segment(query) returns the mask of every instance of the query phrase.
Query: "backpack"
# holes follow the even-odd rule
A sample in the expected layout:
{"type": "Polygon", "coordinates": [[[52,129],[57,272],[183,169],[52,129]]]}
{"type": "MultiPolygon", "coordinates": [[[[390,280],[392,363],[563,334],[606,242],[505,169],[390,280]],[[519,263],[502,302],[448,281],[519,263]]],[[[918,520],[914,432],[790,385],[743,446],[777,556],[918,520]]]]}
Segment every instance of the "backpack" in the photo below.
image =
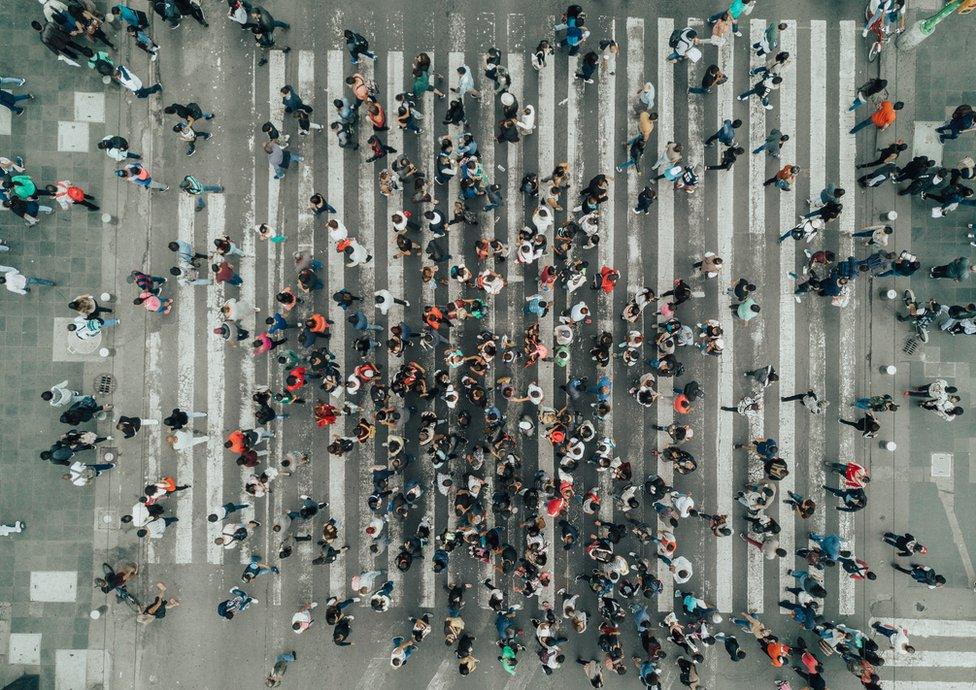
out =
{"type": "Polygon", "coordinates": [[[67,195],[73,202],[78,203],[84,201],[85,195],[83,191],[80,187],[72,185],[67,188],[66,193],[67,195]]]}
{"type": "Polygon", "coordinates": [[[683,29],[675,29],[669,37],[668,44],[670,48],[675,49],[679,43],[684,38],[689,41],[690,41],[697,37],[697,32],[689,28],[683,29]],[[685,31],[688,34],[685,36],[685,31]]]}

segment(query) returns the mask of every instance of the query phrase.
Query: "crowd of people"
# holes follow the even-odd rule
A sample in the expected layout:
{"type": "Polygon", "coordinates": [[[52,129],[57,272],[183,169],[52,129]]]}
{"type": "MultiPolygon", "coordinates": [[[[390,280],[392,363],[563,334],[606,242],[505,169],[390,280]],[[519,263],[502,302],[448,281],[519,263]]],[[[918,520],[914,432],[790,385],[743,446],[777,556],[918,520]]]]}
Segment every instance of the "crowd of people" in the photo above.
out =
{"type": "MultiPolygon", "coordinates": [[[[479,215],[507,202],[480,150],[534,135],[535,106],[518,102],[500,50],[485,53],[479,75],[465,64],[445,84],[425,52],[413,57],[410,81],[391,103],[357,65],[378,58],[361,33],[344,31],[351,69],[344,94],[331,94],[336,120],[327,125],[348,158],[377,164],[376,187],[386,196],[407,187],[411,206],[391,216],[391,261],[420,255],[422,281],[457,281],[465,297],[414,306],[385,289],[365,296],[330,274],[332,298],[354,334],[345,370],[338,364],[328,311],[315,303],[324,263],[308,250],[293,250],[293,270],[253,334],[244,325],[259,309],[235,296],[208,317],[215,338],[275,360],[278,378],[251,392],[257,426],[230,432],[223,446],[238,465],[250,469],[242,489],[256,501],[266,500],[273,481],[310,462],[309,454],[293,453],[275,467],[266,446],[277,422],[291,415],[319,428],[353,428],[333,435],[327,453],[339,463],[382,434],[389,462],[372,466],[371,518],[364,535],[376,555],[395,548],[391,561],[402,573],[426,567],[443,576],[453,558],[498,566],[493,580],[448,583],[443,640],[454,647],[461,676],[474,672],[480,660],[463,612],[467,590],[486,587],[497,630],[497,661],[513,674],[530,647],[522,629],[531,621],[536,644],[530,648],[548,675],[564,664],[568,630],[595,638],[599,654],[574,659],[595,688],[632,667],[645,687],[660,687],[664,665],[676,663],[682,685],[696,689],[706,648],[720,642],[734,663],[749,653],[736,634],[748,634],[776,669],[791,667],[809,688],[826,688],[825,659],[835,653],[866,688],[878,688],[879,635],[898,653],[911,654],[906,630],[879,622],[866,632],[824,615],[827,569],[837,565],[854,580],[874,580],[877,573],[836,534],[815,533],[791,555],[779,543],[780,526],[768,509],[782,502],[803,521],[825,507],[793,491],[778,496],[777,482],[792,472],[774,437],[743,439],[735,446],[763,467],[763,479],[748,482],[735,497],[740,515],[719,515],[655,473],[639,478],[600,429],[611,411],[614,370],[634,383],[628,390],[638,406],[652,406],[673,388],[676,422],[656,428],[663,442],[649,454],[683,476],[697,471],[698,459],[685,447],[697,431],[683,419],[705,390],[698,381],[683,381],[682,352],[723,356],[721,321],[695,308],[692,279],[722,280],[725,258],[706,252],[666,293],[640,288],[619,315],[630,330],[619,344],[611,331],[591,334],[592,308],[571,294],[588,283],[595,294],[619,291],[620,272],[610,265],[591,271],[608,202],[609,170],[594,175],[574,199],[568,192],[573,171],[566,162],[549,171],[517,170],[530,221],[510,246],[479,224],[479,215]],[[744,611],[723,628],[721,614],[694,592],[692,566],[673,533],[680,521],[697,521],[717,540],[737,536],[768,559],[795,558],[803,564],[779,604],[798,626],[789,637],[777,635],[759,617],[744,611]],[[390,126],[420,135],[423,99],[428,91],[448,104],[442,127],[466,125],[469,102],[494,99],[501,114],[495,143],[470,133],[438,135],[433,173],[383,141],[390,126]],[[509,287],[496,266],[513,260],[538,291],[525,299],[525,315],[538,317],[519,334],[483,326],[469,343],[459,334],[509,287]],[[587,352],[601,374],[595,385],[573,375],[551,401],[538,383],[516,385],[513,373],[549,360],[563,366],[592,340],[587,352]],[[400,543],[389,543],[390,522],[403,525],[434,492],[448,497],[456,525],[435,535],[424,518],[400,543]],[[556,525],[559,546],[590,562],[585,571],[547,602],[542,595],[553,580],[545,525],[556,525]],[[553,446],[555,473],[524,471],[518,448],[525,439],[542,437],[553,446]],[[662,589],[657,562],[675,585],[675,610],[662,618],[655,613],[662,589]],[[483,235],[464,250],[473,268],[443,246],[446,235],[483,235]],[[612,477],[610,496],[581,482],[587,464],[612,477]],[[419,420],[419,458],[397,429],[405,414],[419,420]],[[567,302],[550,333],[540,326],[561,291],[567,302]],[[613,502],[619,522],[597,519],[602,502],[613,502]],[[432,372],[418,361],[431,350],[444,358],[432,372]],[[403,322],[383,324],[394,304],[406,309],[403,322]],[[370,126],[369,151],[359,151],[359,128],[370,126]],[[653,506],[656,525],[638,520],[641,506],[653,506]],[[625,648],[625,629],[636,629],[639,648],[625,648]],[[433,468],[433,485],[420,483],[419,465],[433,468]],[[386,347],[391,365],[384,372],[375,353],[386,347]],[[435,403],[449,410],[448,425],[432,410],[435,403]],[[370,300],[382,318],[368,316],[370,300]]],[[[42,0],[44,16],[31,23],[43,44],[71,67],[88,66],[144,99],[163,90],[158,83],[148,87],[113,56],[113,23],[155,61],[159,50],[145,13],[120,4],[103,17],[89,0],[42,0]]],[[[795,279],[795,300],[814,294],[843,309],[858,277],[912,276],[922,265],[914,253],[887,249],[895,237],[894,220],[857,231],[866,255],[843,257],[812,247],[795,279]]],[[[935,217],[975,203],[968,183],[976,174],[971,156],[948,169],[921,155],[899,166],[907,142],[882,138],[876,160],[860,164],[862,188],[905,183],[898,191],[932,202],[935,217]]],[[[230,261],[244,253],[229,236],[202,250],[181,239],[168,243],[176,264],[165,277],[144,266],[130,272],[134,304],[163,317],[176,306],[168,284],[238,286],[244,281],[230,261]]],[[[229,597],[215,604],[219,617],[233,620],[258,601],[243,588],[256,578],[287,571],[293,545],[321,531],[315,564],[332,564],[349,550],[336,518],[317,519],[329,506],[303,495],[278,533],[279,549],[267,561],[255,552],[229,597]]],[[[82,461],[99,443],[116,440],[91,429],[114,410],[63,382],[42,393],[68,428],[40,457],[67,468],[64,479],[82,487],[116,465],[82,461]]],[[[641,164],[656,121],[654,84],[649,83],[635,97],[636,130],[617,173],[641,176],[635,212],[648,213],[662,184],[693,194],[708,179],[675,142],[664,142],[648,177],[641,164]]],[[[26,155],[0,159],[2,204],[32,226],[54,210],[40,199],[53,196],[64,211],[75,203],[97,211],[93,197],[67,179],[43,187],[33,182],[26,155]]],[[[530,55],[536,71],[563,55],[580,55],[577,78],[589,83],[618,47],[612,38],[593,39],[582,7],[572,5],[530,55]]],[[[336,593],[323,606],[335,645],[351,644],[356,603],[378,612],[390,610],[394,584],[381,569],[355,575],[348,597],[336,593]]],[[[708,19],[708,37],[687,26],[671,35],[669,62],[697,59],[730,39],[759,0],[737,0],[708,19]]],[[[178,518],[167,514],[167,500],[185,487],[166,476],[151,482],[123,520],[140,538],[160,539],[178,518]]],[[[740,101],[755,96],[770,110],[792,56],[778,47],[784,24],[773,20],[753,50],[766,60],[740,101]]],[[[976,306],[921,302],[905,291],[906,319],[926,341],[930,324],[952,334],[976,333],[976,306]]],[[[177,452],[207,441],[192,426],[205,412],[175,409],[162,420],[119,415],[114,424],[123,444],[146,426],[165,425],[165,442],[177,452]]],[[[831,183],[808,200],[810,209],[778,239],[814,243],[844,211],[845,190],[831,183]]],[[[856,512],[867,505],[870,474],[854,457],[824,463],[836,511],[856,512]]],[[[724,175],[746,151],[780,162],[781,147],[794,133],[772,129],[763,141],[741,146],[736,118],[703,142],[724,147],[712,169],[724,175]]],[[[315,193],[308,205],[349,268],[371,263],[374,249],[356,238],[323,195],[315,193]]],[[[120,132],[99,142],[121,179],[161,193],[167,191],[120,132]]],[[[884,79],[871,79],[852,94],[852,111],[876,101],[874,113],[851,130],[888,129],[901,109],[884,79]]],[[[228,0],[228,17],[253,35],[259,50],[279,48],[274,37],[290,27],[247,0],[228,0]]],[[[911,534],[878,535],[898,550],[893,568],[932,588],[944,585],[946,578],[921,562],[927,551],[911,534]]],[[[86,293],[71,300],[71,336],[86,340],[119,323],[114,311],[86,293]]],[[[213,508],[207,520],[222,525],[217,545],[234,550],[263,526],[234,515],[250,506],[233,499],[213,508]]],[[[215,117],[197,103],[166,106],[188,157],[211,135],[199,127],[215,117]]],[[[254,123],[276,180],[303,159],[290,148],[284,123],[254,123]]],[[[957,388],[942,379],[904,393],[949,422],[964,413],[957,388]]],[[[748,417],[759,416],[779,377],[772,366],[755,364],[748,394],[722,410],[748,417]]],[[[878,418],[902,402],[863,390],[852,406],[861,417],[838,420],[872,439],[880,428],[878,418]]],[[[432,613],[417,612],[405,634],[391,641],[390,664],[402,668],[433,630],[432,613]]],[[[733,276],[731,313],[743,323],[762,316],[755,283],[733,276]]],[[[323,129],[293,86],[281,84],[282,104],[301,136],[323,129]]],[[[152,10],[173,29],[187,16],[208,27],[203,8],[192,0],[155,0],[152,10]]],[[[126,582],[139,571],[137,564],[107,565],[97,586],[127,599],[126,582]]],[[[830,402],[816,391],[778,391],[780,405],[798,401],[813,415],[826,415],[830,402]]],[[[873,0],[865,28],[900,21],[904,0],[873,0]]],[[[139,620],[148,624],[179,604],[160,582],[152,603],[140,607],[139,620]]],[[[973,108],[962,104],[938,133],[949,140],[975,127],[973,108]]],[[[787,161],[765,184],[771,193],[792,193],[801,168],[787,161]]],[[[20,294],[52,282],[0,266],[7,289],[20,294]]],[[[976,267],[964,257],[930,270],[932,279],[966,280],[976,267]]],[[[202,209],[207,195],[224,189],[187,174],[179,186],[202,209]]],[[[712,63],[689,97],[706,96],[727,77],[712,63]]],[[[287,650],[276,657],[266,685],[277,686],[298,653],[287,650]]],[[[317,602],[308,602],[291,619],[295,634],[312,627],[317,602]]],[[[288,237],[264,223],[255,228],[258,239],[288,246],[288,237]]],[[[20,114],[28,97],[1,90],[0,103],[20,114]]],[[[22,87],[25,79],[6,77],[0,85],[22,87]]]]}

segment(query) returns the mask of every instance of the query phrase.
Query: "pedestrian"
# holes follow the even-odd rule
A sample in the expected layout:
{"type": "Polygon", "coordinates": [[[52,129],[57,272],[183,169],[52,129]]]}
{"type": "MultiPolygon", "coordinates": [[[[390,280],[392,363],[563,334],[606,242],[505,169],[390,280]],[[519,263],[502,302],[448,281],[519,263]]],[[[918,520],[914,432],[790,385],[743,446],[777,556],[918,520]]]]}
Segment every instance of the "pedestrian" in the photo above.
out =
{"type": "Polygon", "coordinates": [[[274,179],[279,179],[283,178],[292,161],[299,162],[303,160],[302,156],[291,152],[274,142],[268,142],[264,143],[264,150],[268,157],[269,165],[274,172],[274,179]]]}
{"type": "Polygon", "coordinates": [[[897,111],[903,109],[904,103],[900,101],[894,102],[886,99],[879,103],[874,113],[869,117],[859,122],[850,130],[849,134],[854,134],[872,124],[880,131],[884,131],[890,127],[895,121],[897,116],[897,111]]]}
{"type": "Polygon", "coordinates": [[[915,537],[909,533],[901,534],[897,534],[890,532],[885,532],[882,538],[883,542],[892,546],[898,549],[897,555],[903,557],[910,557],[917,554],[922,555],[927,555],[928,551],[926,547],[917,541],[915,537]]]}
{"type": "Polygon", "coordinates": [[[146,98],[150,95],[161,92],[162,88],[161,84],[158,82],[148,87],[143,87],[143,82],[126,67],[120,64],[116,66],[112,74],[112,78],[122,86],[133,93],[136,97],[141,99],[146,98]]]}
{"type": "Polygon", "coordinates": [[[108,157],[118,162],[124,161],[128,159],[140,160],[142,156],[129,150],[129,143],[125,138],[119,135],[111,135],[105,137],[97,144],[97,148],[105,151],[108,157]]]}
{"type": "Polygon", "coordinates": [[[221,185],[216,185],[206,184],[202,182],[195,177],[187,174],[180,183],[180,189],[190,195],[195,197],[195,211],[198,212],[206,207],[205,194],[210,193],[223,193],[225,188],[221,185]]]}
{"type": "Polygon", "coordinates": [[[947,264],[936,266],[930,269],[929,273],[929,277],[935,279],[940,279],[947,278],[957,282],[961,282],[967,280],[972,272],[976,271],[976,265],[971,265],[968,257],[958,257],[947,264]]]}
{"type": "Polygon", "coordinates": [[[871,78],[857,89],[856,96],[848,110],[853,111],[865,104],[872,97],[886,90],[888,82],[884,79],[876,78],[871,78]]]}
{"type": "MultiPolygon", "coordinates": [[[[0,88],[0,104],[11,110],[14,114],[19,116],[24,113],[24,108],[16,104],[25,100],[33,100],[34,96],[29,93],[20,94],[16,95],[6,89],[0,88]]],[[[25,80],[20,79],[22,85],[25,80]]]]}
{"type": "Polygon", "coordinates": [[[702,78],[700,87],[689,87],[688,94],[705,95],[712,93],[712,88],[725,83],[729,78],[724,74],[716,64],[710,64],[702,78]]]}
{"type": "Polygon", "coordinates": [[[192,156],[196,151],[196,141],[201,138],[206,141],[212,137],[211,133],[204,131],[198,131],[190,126],[180,122],[173,126],[173,130],[177,135],[178,139],[187,143],[186,156],[192,156]]]}
{"type": "Polygon", "coordinates": [[[863,417],[856,421],[847,420],[840,418],[837,420],[841,423],[854,428],[861,432],[864,438],[876,438],[880,430],[880,425],[872,412],[867,411],[863,417]]]}
{"type": "Polygon", "coordinates": [[[148,190],[168,191],[169,187],[161,183],[154,181],[148,170],[140,163],[129,163],[121,169],[115,171],[115,175],[148,190]]]}
{"type": "Polygon", "coordinates": [[[359,34],[347,29],[343,33],[347,50],[349,51],[351,64],[356,65],[359,61],[359,57],[363,56],[375,62],[379,58],[374,52],[369,50],[369,44],[366,38],[359,34]]]}
{"type": "Polygon", "coordinates": [[[266,687],[279,687],[287,670],[288,664],[297,660],[297,651],[291,651],[282,653],[277,655],[272,670],[268,675],[265,681],[266,687]]]}
{"type": "Polygon", "coordinates": [[[32,286],[43,286],[52,287],[56,285],[55,281],[44,278],[23,275],[18,269],[7,266],[0,266],[0,284],[4,285],[8,291],[16,294],[25,295],[30,292],[32,286]]]}
{"type": "Polygon", "coordinates": [[[780,160],[780,152],[785,143],[790,139],[789,135],[782,134],[779,129],[773,128],[766,137],[764,141],[760,146],[753,150],[753,154],[758,154],[765,151],[768,156],[777,160],[780,160]]]}
{"type": "Polygon", "coordinates": [[[893,569],[908,574],[918,583],[926,585],[930,589],[934,589],[946,585],[946,579],[943,575],[937,574],[935,570],[929,566],[925,566],[915,563],[911,563],[909,568],[906,568],[897,563],[891,563],[893,569]]]}
{"type": "Polygon", "coordinates": [[[123,438],[128,439],[134,437],[143,426],[159,426],[159,421],[151,418],[129,417],[121,414],[115,428],[123,433],[123,438]]]}

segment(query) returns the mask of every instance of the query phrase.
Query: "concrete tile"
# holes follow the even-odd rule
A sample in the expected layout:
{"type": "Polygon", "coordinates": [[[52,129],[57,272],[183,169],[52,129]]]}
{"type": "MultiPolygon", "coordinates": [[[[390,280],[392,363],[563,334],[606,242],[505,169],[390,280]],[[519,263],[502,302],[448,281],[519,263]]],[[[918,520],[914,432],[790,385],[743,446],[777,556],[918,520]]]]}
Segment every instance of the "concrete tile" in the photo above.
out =
{"type": "Polygon", "coordinates": [[[36,602],[75,602],[77,598],[77,583],[78,575],[77,571],[32,571],[30,578],[30,600],[36,602]]]}
{"type": "Polygon", "coordinates": [[[0,135],[10,135],[11,131],[12,114],[10,110],[6,108],[2,108],[0,111],[0,135]]]}
{"type": "Polygon", "coordinates": [[[42,635],[33,633],[11,633],[9,638],[8,655],[7,663],[13,665],[40,665],[40,648],[42,635]]]}
{"type": "Polygon", "coordinates": [[[55,690],[85,690],[87,682],[87,650],[81,649],[63,649],[55,651],[55,690]]]}
{"type": "Polygon", "coordinates": [[[58,136],[57,147],[58,151],[69,152],[85,152],[89,151],[89,129],[88,122],[58,121],[58,136]]]}
{"type": "Polygon", "coordinates": [[[949,453],[931,453],[931,476],[934,478],[947,478],[951,477],[952,469],[952,462],[953,456],[949,453]]]}
{"type": "Polygon", "coordinates": [[[938,135],[934,130],[943,124],[943,121],[930,121],[916,120],[914,124],[913,151],[913,156],[924,155],[935,161],[937,165],[941,165],[943,154],[943,145],[939,142],[938,135]]]}
{"type": "Polygon", "coordinates": [[[74,120],[81,122],[104,122],[105,118],[105,102],[104,93],[74,92],[74,120]]]}

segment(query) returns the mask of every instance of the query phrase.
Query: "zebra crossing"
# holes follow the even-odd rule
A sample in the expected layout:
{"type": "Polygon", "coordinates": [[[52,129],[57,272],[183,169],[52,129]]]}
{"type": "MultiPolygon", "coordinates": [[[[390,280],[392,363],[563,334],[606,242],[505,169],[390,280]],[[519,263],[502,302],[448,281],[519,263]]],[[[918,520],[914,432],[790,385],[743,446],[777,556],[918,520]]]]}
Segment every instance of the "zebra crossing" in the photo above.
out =
{"type": "MultiPolygon", "coordinates": [[[[732,98],[749,87],[748,69],[760,64],[748,47],[765,29],[767,19],[750,19],[743,38],[705,49],[700,64],[667,64],[667,39],[675,27],[705,25],[700,18],[594,18],[593,35],[615,37],[622,49],[601,66],[595,85],[574,79],[577,58],[557,54],[537,73],[522,48],[533,43],[519,14],[491,25],[470,36],[453,24],[448,47],[416,46],[380,52],[380,61],[355,67],[381,84],[388,111],[395,95],[410,87],[409,58],[423,49],[451,85],[459,64],[472,66],[483,88],[479,57],[505,27],[502,49],[518,102],[536,106],[536,132],[516,144],[495,143],[496,109],[488,89],[481,104],[468,102],[469,119],[488,175],[506,191],[505,207],[479,215],[479,231],[511,243],[533,211],[517,189],[525,169],[546,175],[564,159],[572,169],[567,209],[588,179],[601,172],[609,174],[612,211],[601,215],[601,242],[590,271],[611,265],[623,274],[614,295],[598,297],[594,331],[611,330],[619,343],[626,332],[617,316],[626,299],[646,284],[663,293],[676,277],[689,276],[695,256],[711,250],[726,259],[724,275],[708,284],[686,321],[719,318],[725,332],[726,354],[719,359],[682,355],[709,393],[692,418],[698,425],[691,451],[703,461],[696,475],[675,478],[670,465],[654,463],[648,454],[661,440],[646,424],[668,425],[674,417],[666,385],[654,410],[642,411],[627,396],[631,372],[614,365],[613,411],[599,432],[617,440],[617,453],[632,463],[636,482],[653,471],[695,498],[702,511],[731,514],[737,532],[744,528],[734,507],[734,494],[759,471],[734,454],[732,444],[763,433],[776,437],[793,472],[779,484],[781,493],[797,487],[825,507],[813,521],[818,531],[837,530],[856,551],[854,520],[843,513],[839,520],[824,499],[822,458],[857,456],[856,439],[846,428],[829,435],[822,421],[768,397],[766,419],[747,427],[720,410],[746,393],[741,371],[767,362],[776,365],[783,396],[809,387],[826,393],[840,410],[854,398],[854,349],[840,357],[842,390],[827,390],[827,332],[839,322],[822,302],[794,303],[788,277],[798,258],[793,242],[776,247],[773,232],[792,225],[806,195],[816,195],[828,180],[853,190],[854,137],[845,136],[854,115],[847,113],[858,47],[855,22],[789,21],[780,47],[794,55],[771,111],[732,98]],[[726,119],[743,118],[743,146],[756,147],[773,126],[791,135],[780,162],[795,162],[809,174],[790,194],[757,185],[771,173],[766,155],[749,156],[728,172],[702,172],[703,185],[691,196],[661,183],[653,214],[639,217],[632,210],[644,176],[612,172],[621,146],[636,130],[631,108],[637,90],[646,81],[655,82],[658,119],[645,164],[671,140],[684,143],[687,160],[699,167],[716,155],[701,142],[726,119]],[[733,322],[725,287],[743,274],[760,284],[761,323],[733,322]],[[712,61],[730,78],[704,99],[686,95],[712,61]]],[[[233,559],[214,541],[221,527],[205,520],[211,509],[235,496],[254,506],[243,514],[263,524],[239,555],[273,556],[279,547],[270,528],[303,493],[327,501],[352,549],[324,573],[308,563],[312,544],[304,543],[273,584],[272,603],[347,591],[350,576],[370,567],[386,568],[396,584],[394,600],[432,607],[441,599],[441,581],[424,562],[402,575],[393,563],[399,542],[424,518],[435,535],[455,522],[451,500],[433,488],[433,473],[406,421],[343,459],[327,455],[328,442],[351,431],[352,423],[344,416],[326,432],[311,428],[308,409],[286,408],[292,418],[276,424],[267,463],[278,467],[288,451],[311,452],[312,462],[277,480],[270,496],[258,500],[238,490],[243,476],[221,446],[229,429],[255,426],[250,396],[257,385],[280,386],[280,368],[272,357],[259,360],[211,335],[218,306],[231,295],[262,310],[243,324],[253,333],[274,310],[274,295],[295,279],[288,263],[291,252],[309,249],[324,262],[324,287],[312,304],[333,321],[331,347],[343,372],[354,363],[344,314],[328,297],[345,284],[363,298],[368,316],[372,290],[384,288],[411,301],[411,308],[395,307],[379,324],[418,323],[420,306],[470,295],[456,282],[418,284],[420,258],[392,259],[390,215],[407,207],[417,215],[433,205],[413,206],[401,190],[379,198],[375,178],[381,168],[360,162],[369,131],[362,127],[359,154],[342,150],[328,131],[291,139],[304,160],[280,182],[270,175],[258,138],[247,136],[255,165],[223,180],[227,194],[209,196],[206,210],[194,214],[191,198],[182,195],[174,212],[178,237],[199,247],[226,233],[243,247],[241,289],[178,287],[172,325],[159,323],[147,338],[147,413],[158,418],[174,406],[208,411],[196,430],[209,436],[205,445],[174,453],[155,427],[147,431],[146,475],[171,473],[194,488],[177,495],[173,536],[146,545],[149,562],[221,566],[233,559]],[[374,557],[365,534],[371,464],[386,464],[387,433],[404,435],[417,460],[407,474],[426,486],[419,510],[404,523],[389,521],[390,549],[374,557]],[[323,193],[351,232],[374,254],[371,264],[350,270],[305,205],[315,191],[323,193]],[[289,237],[284,244],[258,243],[252,228],[265,221],[289,237]],[[289,583],[289,570],[298,567],[300,584],[289,583]]],[[[768,609],[790,581],[791,558],[770,564],[736,539],[703,539],[699,522],[678,526],[679,551],[693,561],[698,588],[723,611],[768,609]]],[[[266,72],[252,66],[251,125],[270,120],[285,133],[279,88],[289,82],[315,110],[314,120],[325,123],[332,99],[342,96],[345,77],[353,71],[341,50],[271,52],[266,72]]],[[[518,337],[526,325],[523,298],[535,292],[535,267],[525,270],[509,261],[495,266],[509,282],[483,326],[518,337]]],[[[419,104],[424,128],[419,136],[390,127],[386,141],[431,174],[444,104],[427,93],[419,104]]],[[[558,385],[590,370],[578,342],[566,369],[549,362],[510,372],[519,391],[534,380],[543,388],[547,405],[562,406],[558,385]]],[[[558,545],[553,520],[547,520],[548,558],[555,576],[542,600],[588,567],[558,545]]],[[[519,441],[526,477],[537,468],[554,474],[553,446],[541,435],[519,441]]],[[[585,471],[576,483],[577,494],[599,485],[602,520],[626,520],[611,501],[609,474],[585,471]]],[[[483,579],[492,573],[455,551],[447,578],[483,579]]],[[[855,584],[841,573],[830,591],[840,613],[854,613],[855,584]]],[[[806,537],[783,506],[773,513],[782,526],[781,545],[790,551],[806,537]]],[[[450,231],[449,252],[473,265],[473,234],[450,231]]],[[[858,313],[856,299],[839,316],[841,342],[853,342],[858,313]]],[[[550,343],[555,311],[569,304],[558,294],[548,315],[540,319],[544,342],[550,343]]],[[[415,354],[428,373],[441,366],[443,347],[415,354]]],[[[672,609],[670,577],[663,563],[657,567],[666,590],[658,602],[662,610],[672,609]]],[[[442,213],[450,213],[457,181],[437,191],[442,213]]],[[[399,364],[380,349],[377,356],[386,376],[399,364]]],[[[850,239],[827,239],[843,253],[851,250],[850,239]]],[[[440,401],[432,407],[440,418],[456,419],[440,401]]],[[[636,519],[654,520],[652,507],[642,504],[636,519]]],[[[853,208],[842,216],[843,229],[854,228],[853,208]]],[[[568,519],[581,525],[581,510],[574,504],[568,519]]],[[[516,420],[523,408],[509,404],[507,416],[516,420]]],[[[512,519],[509,542],[520,544],[512,519]]],[[[355,400],[369,414],[368,396],[355,400]]],[[[465,325],[453,338],[475,333],[465,325]]],[[[159,236],[152,243],[163,247],[170,237],[159,236]]],[[[329,401],[341,407],[342,390],[329,401]]]]}

